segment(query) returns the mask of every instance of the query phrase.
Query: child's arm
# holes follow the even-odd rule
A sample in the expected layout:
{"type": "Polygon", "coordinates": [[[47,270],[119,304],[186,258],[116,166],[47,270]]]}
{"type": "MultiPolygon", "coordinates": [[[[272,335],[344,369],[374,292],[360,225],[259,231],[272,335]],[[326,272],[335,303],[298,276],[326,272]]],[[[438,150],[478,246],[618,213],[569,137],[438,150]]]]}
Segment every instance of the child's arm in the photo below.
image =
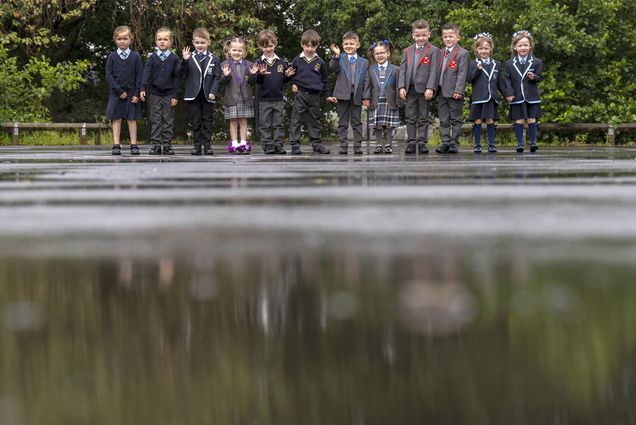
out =
{"type": "Polygon", "coordinates": [[[152,74],[152,70],[153,66],[151,57],[149,57],[144,66],[143,71],[141,83],[140,100],[145,102],[146,96],[146,92],[148,88],[149,81],[152,74]]]}
{"type": "Polygon", "coordinates": [[[209,100],[215,100],[219,95],[220,88],[221,72],[220,60],[216,56],[211,60],[215,61],[213,69],[214,67],[212,82],[209,92],[209,100]]]}
{"type": "MultiPolygon", "coordinates": [[[[502,96],[506,96],[504,94],[505,89],[504,84],[504,73],[500,71],[497,76],[497,88],[502,95],[502,96]]],[[[495,63],[499,70],[502,66],[501,63],[496,61],[495,63]]]]}
{"type": "Polygon", "coordinates": [[[425,98],[428,100],[432,100],[435,94],[438,89],[439,83],[439,68],[438,68],[440,49],[432,48],[430,58],[430,67],[429,78],[427,82],[425,94],[425,98]]]}
{"type": "Polygon", "coordinates": [[[372,86],[370,74],[371,74],[371,70],[370,67],[365,75],[364,81],[362,101],[365,108],[369,108],[370,104],[370,100],[372,96],[372,92],[373,86],[372,86]]]}
{"type": "Polygon", "coordinates": [[[530,83],[535,83],[535,84],[540,82],[543,80],[542,73],[542,61],[537,58],[534,58],[533,68],[533,71],[529,71],[527,75],[530,83]]]}
{"type": "Polygon", "coordinates": [[[506,62],[504,66],[504,96],[508,102],[512,101],[515,97],[514,94],[514,90],[512,86],[511,77],[510,62],[506,62]]]}
{"type": "Polygon", "coordinates": [[[341,53],[340,48],[335,44],[331,44],[330,48],[332,55],[331,59],[329,63],[329,70],[337,74],[340,72],[340,57],[341,53]]]}
{"type": "Polygon", "coordinates": [[[252,63],[250,66],[248,61],[248,69],[249,69],[247,81],[248,83],[249,84],[253,86],[256,82],[258,77],[261,76],[257,63],[252,63]]]}
{"type": "Polygon", "coordinates": [[[178,91],[180,84],[180,71],[181,61],[175,54],[176,62],[173,70],[172,79],[172,86],[174,90],[171,94],[171,106],[176,106],[178,102],[178,91]]]}
{"type": "Polygon", "coordinates": [[[189,69],[187,68],[189,68],[187,64],[191,57],[191,53],[190,48],[191,47],[187,46],[182,49],[182,60],[179,64],[179,74],[182,76],[187,76],[189,69]]]}
{"type": "Polygon", "coordinates": [[[467,80],[468,68],[469,55],[467,51],[463,51],[459,56],[458,65],[458,70],[456,83],[453,95],[454,99],[458,100],[463,98],[465,93],[467,80]]]}
{"type": "Polygon", "coordinates": [[[398,81],[398,89],[399,97],[406,101],[407,90],[406,92],[405,82],[406,68],[408,65],[408,59],[407,52],[408,46],[407,49],[403,49],[400,67],[400,71],[398,81]]]}
{"type": "Polygon", "coordinates": [[[478,76],[481,71],[481,67],[477,65],[481,65],[481,62],[477,61],[478,60],[474,61],[471,60],[468,65],[468,69],[467,82],[472,84],[476,81],[478,76]]]}
{"type": "Polygon", "coordinates": [[[221,76],[220,83],[223,85],[228,85],[231,80],[231,69],[229,64],[228,61],[224,61],[221,65],[221,76]]]}
{"type": "Polygon", "coordinates": [[[127,94],[120,86],[114,76],[113,71],[113,62],[112,56],[109,56],[107,60],[106,69],[106,78],[109,85],[115,92],[119,98],[124,99],[127,97],[127,94]]]}
{"type": "Polygon", "coordinates": [[[132,96],[131,103],[139,103],[139,94],[141,86],[141,82],[143,71],[143,67],[140,56],[138,53],[135,57],[135,63],[134,61],[135,67],[134,71],[135,73],[135,89],[132,96]]]}

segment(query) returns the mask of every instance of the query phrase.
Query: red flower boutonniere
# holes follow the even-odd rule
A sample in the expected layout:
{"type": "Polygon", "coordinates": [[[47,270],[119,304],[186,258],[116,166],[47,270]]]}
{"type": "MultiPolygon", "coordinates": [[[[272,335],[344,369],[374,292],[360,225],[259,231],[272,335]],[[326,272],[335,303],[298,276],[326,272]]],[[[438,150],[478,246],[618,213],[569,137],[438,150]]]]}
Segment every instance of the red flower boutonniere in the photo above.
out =
{"type": "Polygon", "coordinates": [[[426,65],[430,64],[430,60],[429,56],[424,56],[422,62],[422,63],[426,65]]]}
{"type": "Polygon", "coordinates": [[[449,67],[454,70],[457,69],[457,62],[455,60],[451,60],[449,63],[449,67]]]}

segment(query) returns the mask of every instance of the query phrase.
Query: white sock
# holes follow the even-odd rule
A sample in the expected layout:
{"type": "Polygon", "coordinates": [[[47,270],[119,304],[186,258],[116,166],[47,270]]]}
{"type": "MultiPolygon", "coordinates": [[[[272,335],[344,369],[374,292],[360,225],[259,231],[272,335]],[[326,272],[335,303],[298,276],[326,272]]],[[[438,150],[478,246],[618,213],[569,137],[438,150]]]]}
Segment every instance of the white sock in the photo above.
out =
{"type": "Polygon", "coordinates": [[[232,140],[231,143],[232,147],[234,147],[235,148],[239,146],[239,144],[238,140],[232,140]]]}

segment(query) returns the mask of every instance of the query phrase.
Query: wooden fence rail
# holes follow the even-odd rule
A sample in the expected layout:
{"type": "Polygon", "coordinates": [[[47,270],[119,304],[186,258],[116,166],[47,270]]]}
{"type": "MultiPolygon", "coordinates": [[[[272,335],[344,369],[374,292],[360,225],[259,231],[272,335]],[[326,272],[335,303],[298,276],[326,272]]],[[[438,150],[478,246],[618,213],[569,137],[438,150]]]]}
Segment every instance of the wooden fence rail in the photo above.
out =
{"type": "Polygon", "coordinates": [[[14,122],[12,123],[2,123],[2,128],[9,130],[12,135],[12,141],[14,145],[18,145],[19,143],[20,130],[67,130],[80,129],[80,144],[85,146],[88,131],[93,131],[94,137],[95,145],[101,145],[101,130],[110,130],[111,126],[110,124],[102,123],[22,123],[14,122]]]}

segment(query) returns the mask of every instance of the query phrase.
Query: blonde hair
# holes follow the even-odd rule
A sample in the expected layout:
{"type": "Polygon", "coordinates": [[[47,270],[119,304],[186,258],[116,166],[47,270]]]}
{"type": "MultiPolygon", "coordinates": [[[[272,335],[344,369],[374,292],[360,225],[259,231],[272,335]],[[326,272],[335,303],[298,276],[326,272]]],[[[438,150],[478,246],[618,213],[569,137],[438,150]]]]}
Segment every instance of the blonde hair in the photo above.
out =
{"type": "Polygon", "coordinates": [[[164,26],[164,27],[159,28],[155,33],[155,39],[159,33],[168,33],[171,41],[173,40],[173,34],[169,27],[164,26]]]}
{"type": "Polygon", "coordinates": [[[198,27],[200,28],[196,28],[193,32],[193,40],[196,36],[196,38],[201,38],[207,40],[208,42],[210,41],[210,37],[209,33],[207,29],[202,27],[198,27]]]}
{"type": "Polygon", "coordinates": [[[129,26],[123,25],[124,26],[119,26],[115,28],[113,36],[113,40],[115,40],[119,34],[127,32],[129,33],[129,34],[132,41],[133,36],[132,32],[129,26]]]}
{"type": "Polygon", "coordinates": [[[232,43],[242,43],[244,46],[244,52],[243,57],[247,56],[248,43],[246,39],[244,37],[240,36],[233,36],[226,39],[224,47],[224,53],[229,59],[230,55],[229,53],[231,46],[232,43]]]}
{"type": "Polygon", "coordinates": [[[530,32],[525,30],[521,30],[513,34],[511,45],[511,57],[514,57],[516,54],[515,48],[519,41],[523,39],[523,38],[527,38],[529,43],[530,47],[529,53],[532,53],[535,46],[534,40],[530,32]]]}

